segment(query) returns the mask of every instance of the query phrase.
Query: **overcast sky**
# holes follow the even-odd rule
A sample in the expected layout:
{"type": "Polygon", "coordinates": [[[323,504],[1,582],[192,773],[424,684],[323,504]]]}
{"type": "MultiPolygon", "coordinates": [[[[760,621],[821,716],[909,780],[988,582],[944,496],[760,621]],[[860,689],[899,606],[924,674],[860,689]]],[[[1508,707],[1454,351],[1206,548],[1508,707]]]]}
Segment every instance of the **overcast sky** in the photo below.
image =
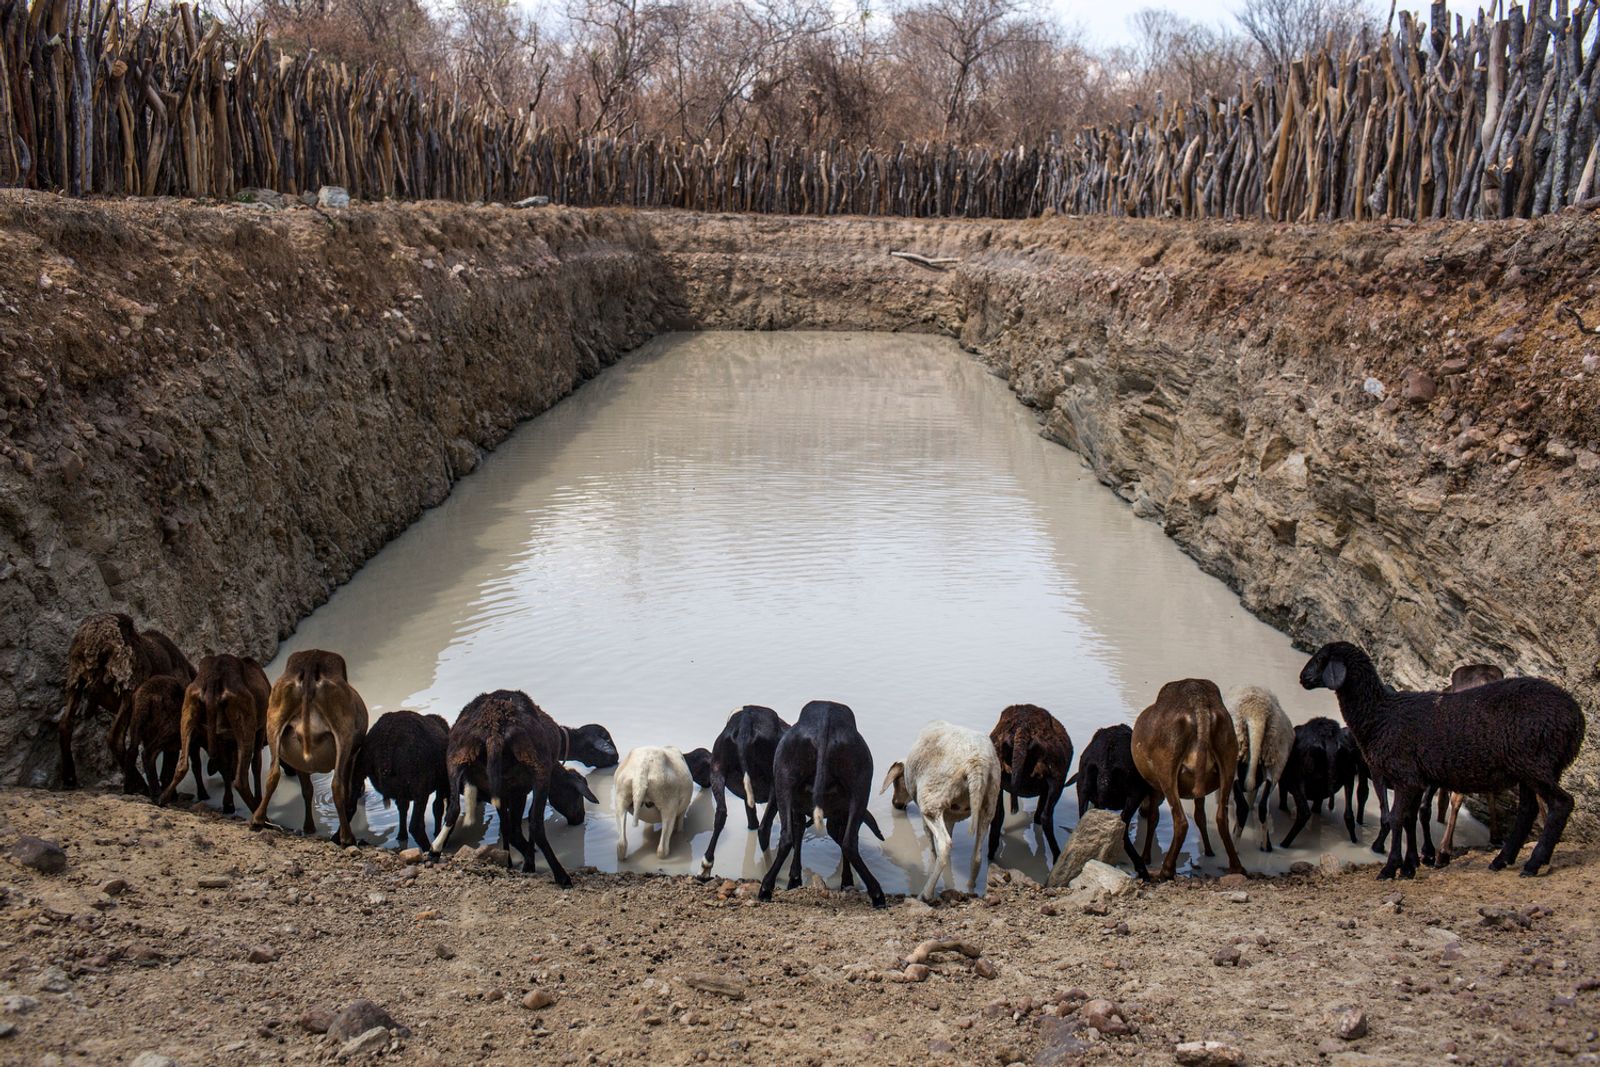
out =
{"type": "MultiPolygon", "coordinates": [[[[1079,25],[1086,31],[1092,43],[1107,45],[1126,43],[1129,39],[1128,20],[1133,12],[1144,6],[1166,8],[1197,21],[1237,27],[1232,14],[1239,6],[1239,0],[1151,0],[1147,3],[1138,2],[1126,3],[1121,0],[1041,0],[1066,23],[1079,25]]],[[[1478,4],[1472,0],[1452,0],[1449,7],[1454,13],[1468,15],[1476,12],[1478,4]]],[[[1402,0],[1398,7],[1426,14],[1429,7],[1427,0],[1402,0]]],[[[1388,14],[1388,1],[1372,4],[1382,17],[1388,14]]]]}

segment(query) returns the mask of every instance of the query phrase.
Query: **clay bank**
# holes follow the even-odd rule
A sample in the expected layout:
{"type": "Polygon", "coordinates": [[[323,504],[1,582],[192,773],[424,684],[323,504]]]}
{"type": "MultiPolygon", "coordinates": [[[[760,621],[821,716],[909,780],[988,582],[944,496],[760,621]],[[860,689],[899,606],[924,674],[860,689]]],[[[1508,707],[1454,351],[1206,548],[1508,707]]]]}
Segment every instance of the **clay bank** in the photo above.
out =
{"type": "MultiPolygon", "coordinates": [[[[666,331],[706,329],[908,330],[954,337],[1037,411],[1046,434],[1078,451],[1096,476],[1236,592],[1249,610],[1306,645],[1343,637],[1373,649],[1395,683],[1434,687],[1461,661],[1488,661],[1558,680],[1594,706],[1600,597],[1593,591],[1600,487],[1600,347],[1561,308],[1595,312],[1597,221],[1593,214],[1487,225],[1311,227],[1061,220],[1003,223],[783,219],[421,205],[358,206],[338,212],[152,202],[99,204],[12,193],[0,200],[0,297],[6,362],[0,472],[0,750],[5,780],[49,784],[68,637],[82,615],[114,606],[159,625],[192,653],[233,648],[268,658],[282,637],[512,431],[625,353],[666,331]],[[955,262],[940,272],[888,254],[900,249],[955,262]]],[[[1598,798],[1592,742],[1568,778],[1590,820],[1598,798]]],[[[83,766],[104,768],[103,723],[80,730],[83,766]]]]}

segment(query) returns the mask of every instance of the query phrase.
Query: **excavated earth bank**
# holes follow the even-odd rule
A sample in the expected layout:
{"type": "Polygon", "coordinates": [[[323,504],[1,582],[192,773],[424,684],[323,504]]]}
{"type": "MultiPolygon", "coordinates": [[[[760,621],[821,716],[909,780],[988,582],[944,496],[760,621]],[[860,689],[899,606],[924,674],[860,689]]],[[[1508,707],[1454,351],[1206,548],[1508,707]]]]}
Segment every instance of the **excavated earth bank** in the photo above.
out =
{"type": "MultiPolygon", "coordinates": [[[[1600,321],[1595,215],[1480,226],[1304,227],[1065,220],[989,223],[774,219],[429,205],[359,206],[336,213],[164,202],[86,203],[8,192],[0,209],[0,780],[47,785],[56,773],[53,730],[70,630],[87,611],[122,606],[188,648],[270,652],[279,637],[512,429],[653,333],[683,327],[909,329],[954,334],[1040,411],[1046,433],[1079,450],[1101,478],[1302,643],[1347,636],[1372,646],[1396,683],[1435,683],[1461,659],[1487,659],[1564,680],[1592,707],[1596,699],[1600,347],[1557,310],[1565,300],[1600,321]],[[942,273],[887,255],[892,249],[960,260],[942,273]]],[[[1573,844],[1538,883],[1486,871],[1480,854],[1395,892],[1357,871],[1221,887],[1191,879],[1092,907],[997,876],[987,898],[871,914],[860,896],[801,889],[767,909],[748,906],[749,887],[580,872],[572,892],[473,862],[407,867],[392,855],[246,831],[238,821],[107,795],[10,789],[0,812],[0,845],[32,832],[65,845],[65,874],[0,869],[0,1062],[108,1064],[157,1050],[186,1063],[322,1062],[376,1056],[403,1062],[779,1062],[1172,1062],[1179,1041],[1215,1039],[1254,1063],[1539,1062],[1600,1055],[1600,960],[1590,906],[1593,855],[1573,844]],[[296,1020],[365,995],[413,1031],[346,1054],[296,1020]],[[936,933],[974,941],[996,974],[940,957],[924,984],[893,981],[897,959],[936,933]],[[1367,1011],[1368,1036],[1334,1038],[1345,1005],[1367,1011]],[[1081,1000],[1113,998],[1129,1032],[1081,1000]],[[556,1003],[526,1010],[517,1001],[537,985],[556,1003]]],[[[1592,744],[1569,780],[1591,816],[1599,801],[1592,744]]],[[[82,729],[82,766],[103,771],[103,720],[82,729]]]]}

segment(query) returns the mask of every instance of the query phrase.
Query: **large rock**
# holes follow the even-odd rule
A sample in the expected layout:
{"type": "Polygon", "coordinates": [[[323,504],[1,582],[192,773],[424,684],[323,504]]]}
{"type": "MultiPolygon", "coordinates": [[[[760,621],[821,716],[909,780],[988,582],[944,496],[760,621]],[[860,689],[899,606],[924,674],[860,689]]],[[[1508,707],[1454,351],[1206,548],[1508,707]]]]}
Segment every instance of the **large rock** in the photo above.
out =
{"type": "Polygon", "coordinates": [[[317,203],[319,207],[338,209],[349,207],[351,200],[348,192],[343,186],[321,186],[317,195],[317,203]]]}
{"type": "Polygon", "coordinates": [[[11,857],[19,864],[44,874],[58,874],[67,867],[67,858],[64,852],[56,842],[35,837],[24,835],[10,849],[11,857]]]}
{"type": "Polygon", "coordinates": [[[1050,873],[1047,884],[1051,888],[1068,887],[1079,874],[1090,859],[1113,865],[1125,853],[1123,845],[1127,828],[1119,814],[1105,809],[1092,808],[1082,814],[1076,827],[1064,845],[1050,873]]]}
{"type": "Polygon", "coordinates": [[[1131,876],[1099,860],[1090,859],[1085,864],[1080,874],[1069,885],[1075,891],[1089,890],[1115,897],[1133,892],[1137,887],[1137,881],[1131,876]]]}
{"type": "Polygon", "coordinates": [[[329,1036],[342,1043],[363,1036],[376,1027],[394,1031],[408,1037],[410,1031],[396,1022],[383,1008],[371,1000],[362,998],[352,1002],[335,1016],[326,1031],[329,1036]]]}

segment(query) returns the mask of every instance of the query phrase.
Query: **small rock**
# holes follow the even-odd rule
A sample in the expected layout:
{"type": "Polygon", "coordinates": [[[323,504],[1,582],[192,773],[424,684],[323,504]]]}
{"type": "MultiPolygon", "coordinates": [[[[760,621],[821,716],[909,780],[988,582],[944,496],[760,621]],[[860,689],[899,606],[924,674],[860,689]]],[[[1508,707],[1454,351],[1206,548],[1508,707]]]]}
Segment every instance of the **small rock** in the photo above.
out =
{"type": "Polygon", "coordinates": [[[301,1014],[296,1021],[301,1028],[311,1033],[322,1034],[327,1033],[335,1018],[335,1013],[325,1008],[311,1008],[301,1014]]]}
{"type": "Polygon", "coordinates": [[[263,964],[276,962],[279,958],[279,953],[270,946],[258,945],[249,949],[247,956],[248,963],[263,964]]]}
{"type": "Polygon", "coordinates": [[[1119,1006],[1109,999],[1103,998],[1095,998],[1085,1003],[1078,1011],[1087,1025],[1097,1030],[1103,1035],[1114,1036],[1130,1033],[1131,1028],[1126,1021],[1119,1006]]]}
{"type": "Polygon", "coordinates": [[[1301,860],[1291,863],[1289,869],[1289,873],[1296,875],[1308,875],[1317,869],[1316,866],[1308,861],[1301,860]]]}
{"type": "Polygon", "coordinates": [[[1077,1037],[1075,1031],[1078,1021],[1049,1016],[1044,1016],[1039,1024],[1043,1042],[1033,1061],[1034,1067],[1069,1067],[1083,1063],[1085,1057],[1093,1051],[1093,1046],[1077,1037]]]}
{"type": "Polygon", "coordinates": [[[1246,1062],[1243,1051],[1236,1047],[1225,1043],[1213,1041],[1191,1041],[1178,1044],[1174,1050],[1176,1061],[1186,1067],[1238,1067],[1246,1062]]]}
{"type": "Polygon", "coordinates": [[[734,979],[708,975],[687,975],[680,980],[691,988],[720,995],[735,1000],[743,1000],[746,995],[746,985],[741,981],[734,979]]]}
{"type": "Polygon", "coordinates": [[[425,857],[425,853],[420,848],[412,847],[399,852],[398,857],[403,863],[410,864],[420,863],[425,857]]]}
{"type": "Polygon", "coordinates": [[[204,889],[225,889],[231,887],[232,881],[228,876],[206,876],[197,879],[197,887],[204,889]]]}
{"type": "Polygon", "coordinates": [[[55,993],[66,993],[71,987],[71,981],[65,971],[58,967],[51,966],[43,970],[36,980],[36,988],[44,992],[55,993]]]}
{"type": "Polygon", "coordinates": [[[1556,440],[1549,440],[1546,445],[1544,451],[1546,456],[1555,462],[1564,465],[1574,462],[1575,454],[1571,448],[1556,440]]]}
{"type": "Polygon", "coordinates": [[[390,1031],[381,1026],[375,1026],[344,1043],[339,1050],[340,1057],[348,1057],[370,1053],[388,1044],[390,1031]]]}
{"type": "Polygon", "coordinates": [[[523,209],[548,206],[551,202],[549,196],[535,195],[523,199],[516,202],[512,205],[514,208],[523,209]]]}
{"type": "Polygon", "coordinates": [[[1104,862],[1091,858],[1085,863],[1081,872],[1069,886],[1074,890],[1102,891],[1112,898],[1131,893],[1137,888],[1137,882],[1133,877],[1104,862]]]}
{"type": "Polygon", "coordinates": [[[121,878],[117,878],[106,882],[100,887],[100,891],[104,894],[111,897],[117,897],[122,895],[127,892],[129,885],[127,881],[121,878]]]}
{"type": "Polygon", "coordinates": [[[1576,461],[1578,468],[1586,472],[1591,472],[1600,467],[1600,455],[1587,448],[1575,449],[1576,461]]]}
{"type": "Polygon", "coordinates": [[[986,958],[981,957],[975,961],[973,967],[974,973],[984,979],[993,979],[997,977],[998,971],[994,964],[986,958]]]}
{"type": "Polygon", "coordinates": [[[1442,362],[1439,366],[1439,371],[1442,375],[1451,376],[1462,374],[1470,369],[1470,360],[1466,357],[1456,357],[1442,362]]]}
{"type": "Polygon", "coordinates": [[[543,988],[536,988],[523,997],[521,1003],[524,1008],[530,1010],[540,1010],[552,1006],[557,1002],[555,996],[543,988]]]}
{"type": "Polygon", "coordinates": [[[457,954],[453,947],[445,943],[438,943],[435,948],[435,953],[437,957],[443,960],[450,960],[455,958],[457,954]]]}
{"type": "Polygon", "coordinates": [[[1379,399],[1383,399],[1386,392],[1383,382],[1374,377],[1368,376],[1363,382],[1362,388],[1364,393],[1379,399]]]}
{"type": "Polygon", "coordinates": [[[1249,878],[1243,874],[1227,874],[1218,879],[1217,885],[1223,889],[1243,889],[1249,886],[1249,878]]]}
{"type": "Polygon", "coordinates": [[[10,1038],[16,1034],[18,1029],[14,1024],[8,1023],[0,1023],[0,1039],[10,1038]]]}
{"type": "Polygon", "coordinates": [[[240,190],[236,197],[238,201],[248,203],[256,203],[274,209],[281,209],[286,206],[286,200],[283,194],[271,189],[259,187],[251,187],[240,190]]]}
{"type": "Polygon", "coordinates": [[[152,1051],[147,1051],[134,1056],[128,1067],[179,1067],[178,1061],[168,1056],[152,1051]]]}
{"type": "Polygon", "coordinates": [[[1226,894],[1225,899],[1231,903],[1246,903],[1250,900],[1248,892],[1243,891],[1235,891],[1226,894]]]}
{"type": "Polygon", "coordinates": [[[381,1007],[369,999],[362,998],[350,1003],[333,1018],[327,1029],[328,1035],[342,1042],[362,1036],[375,1027],[392,1030],[409,1037],[409,1030],[399,1024],[381,1007]]]}
{"type": "Polygon", "coordinates": [[[928,1046],[929,1053],[935,1055],[948,1055],[954,1053],[954,1045],[947,1040],[940,1038],[931,1039],[928,1046]]]}
{"type": "Polygon", "coordinates": [[[1431,401],[1437,393],[1437,386],[1432,376],[1417,368],[1409,368],[1402,374],[1401,398],[1411,404],[1424,405],[1431,401]]]}
{"type": "Polygon", "coordinates": [[[1330,1019],[1334,1035],[1345,1041],[1352,1041],[1367,1035],[1369,1026],[1366,1014],[1362,1009],[1355,1007],[1343,1007],[1334,1010],[1330,1019]]]}
{"type": "Polygon", "coordinates": [[[317,206],[324,208],[340,209],[348,207],[351,201],[348,191],[344,187],[331,185],[325,185],[319,189],[316,200],[317,206]]]}
{"type": "Polygon", "coordinates": [[[1213,965],[1218,966],[1238,966],[1242,952],[1237,945],[1230,944],[1218,948],[1213,954],[1213,965]]]}
{"type": "Polygon", "coordinates": [[[1344,864],[1334,853],[1326,852],[1319,856],[1318,868],[1323,875],[1331,877],[1341,874],[1344,869],[1344,864]]]}
{"type": "Polygon", "coordinates": [[[914,982],[922,982],[926,980],[930,973],[930,969],[927,965],[918,963],[906,965],[904,973],[909,981],[914,982]]]}
{"type": "Polygon", "coordinates": [[[50,840],[24,835],[10,849],[11,857],[21,865],[44,874],[58,874],[67,867],[67,857],[58,843],[50,840]]]}
{"type": "Polygon", "coordinates": [[[25,1015],[37,1009],[40,1005],[40,1001],[33,997],[25,995],[9,995],[0,1000],[0,1010],[13,1015],[25,1015]]]}

